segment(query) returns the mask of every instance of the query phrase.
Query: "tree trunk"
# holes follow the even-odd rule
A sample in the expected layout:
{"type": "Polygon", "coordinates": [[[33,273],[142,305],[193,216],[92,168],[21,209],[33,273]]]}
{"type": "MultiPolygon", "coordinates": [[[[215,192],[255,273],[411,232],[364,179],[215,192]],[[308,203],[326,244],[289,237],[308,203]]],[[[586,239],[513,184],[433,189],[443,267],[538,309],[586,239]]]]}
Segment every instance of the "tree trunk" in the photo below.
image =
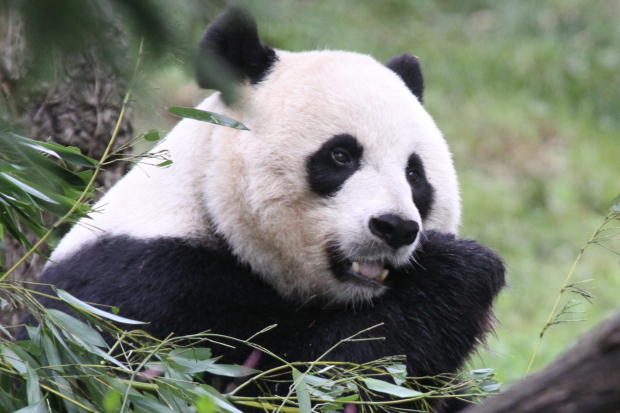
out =
{"type": "Polygon", "coordinates": [[[620,413],[620,311],[614,318],[608,321],[591,333],[583,337],[566,353],[542,371],[512,386],[505,392],[498,395],[481,406],[471,407],[464,413],[620,413]]]}
{"type": "MultiPolygon", "coordinates": [[[[117,123],[127,85],[122,74],[128,61],[126,41],[119,29],[115,27],[110,28],[109,38],[118,46],[118,60],[112,61],[102,59],[94,46],[89,50],[81,50],[69,55],[57,55],[54,78],[50,80],[29,79],[29,58],[23,21],[17,11],[9,9],[0,10],[0,85],[2,92],[0,101],[4,107],[0,109],[0,119],[9,124],[18,125],[25,136],[40,140],[50,140],[64,145],[77,146],[85,155],[98,159],[102,156],[117,123]]],[[[45,262],[44,258],[33,254],[31,259],[23,264],[10,277],[24,282],[36,281],[45,262]]],[[[110,188],[128,169],[128,163],[118,162],[108,166],[95,182],[96,187],[110,188]]],[[[7,248],[3,251],[6,269],[10,268],[27,253],[16,240],[6,236],[7,248]]],[[[126,143],[132,138],[132,115],[129,109],[125,115],[116,141],[115,149],[126,143]]],[[[0,316],[0,324],[9,325],[17,323],[20,318],[19,310],[5,310],[0,316]]],[[[55,217],[45,213],[44,221],[48,227],[56,221],[55,217]]],[[[45,246],[40,249],[46,256],[51,251],[45,246]]],[[[29,240],[34,243],[38,238],[30,233],[29,240]]]]}

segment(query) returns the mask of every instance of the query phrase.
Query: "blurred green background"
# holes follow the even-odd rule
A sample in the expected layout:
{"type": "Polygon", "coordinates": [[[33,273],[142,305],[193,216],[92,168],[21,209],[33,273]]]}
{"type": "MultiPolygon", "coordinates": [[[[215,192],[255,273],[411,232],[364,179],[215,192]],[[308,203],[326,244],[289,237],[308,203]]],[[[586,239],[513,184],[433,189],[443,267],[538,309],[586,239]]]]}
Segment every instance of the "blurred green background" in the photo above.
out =
{"type": "MultiPolygon", "coordinates": [[[[620,191],[620,2],[616,0],[466,0],[367,0],[276,0],[243,2],[256,16],[263,41],[276,48],[294,51],[321,49],[340,49],[369,54],[384,62],[394,55],[408,51],[420,57],[427,84],[425,105],[451,145],[460,179],[464,213],[461,236],[474,238],[496,250],[507,261],[509,286],[497,302],[496,311],[499,323],[486,348],[472,359],[473,367],[495,367],[500,381],[509,382],[522,378],[563,282],[579,251],[606,215],[613,199],[620,191]]],[[[580,286],[589,287],[596,298],[575,308],[574,318],[588,321],[553,326],[545,336],[534,370],[542,368],[568,347],[572,341],[612,314],[620,301],[620,272],[618,255],[593,244],[587,251],[571,281],[594,280],[580,286]]],[[[206,94],[193,86],[192,73],[171,63],[147,78],[154,89],[138,108],[137,132],[157,126],[169,130],[173,120],[154,106],[196,105],[206,94]]],[[[196,44],[205,28],[195,27],[196,44]]],[[[581,297],[564,293],[562,304],[570,299],[581,297]]],[[[619,245],[606,245],[619,251],[619,245]]]]}

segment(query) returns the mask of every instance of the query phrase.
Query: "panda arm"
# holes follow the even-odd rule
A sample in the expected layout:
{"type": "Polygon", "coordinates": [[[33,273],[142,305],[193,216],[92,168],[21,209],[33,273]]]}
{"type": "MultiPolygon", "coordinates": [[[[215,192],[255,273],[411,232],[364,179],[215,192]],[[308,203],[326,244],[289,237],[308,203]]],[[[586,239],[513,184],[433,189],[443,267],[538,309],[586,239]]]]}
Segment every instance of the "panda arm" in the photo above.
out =
{"type": "MultiPolygon", "coordinates": [[[[41,282],[54,285],[87,302],[120,308],[120,315],[132,319],[149,322],[143,325],[122,326],[128,329],[143,329],[161,340],[173,332],[175,336],[195,334],[209,330],[215,333],[230,335],[244,340],[269,325],[279,323],[279,314],[286,313],[286,305],[273,290],[252,273],[248,267],[241,264],[227,251],[177,238],[166,238],[147,240],[121,236],[103,237],[95,242],[84,246],[58,263],[50,263],[44,272],[41,282]]],[[[69,311],[68,306],[60,301],[42,296],[39,301],[46,307],[69,311]]],[[[53,294],[49,287],[42,287],[41,291],[47,294],[53,294]]],[[[20,339],[26,339],[25,331],[21,332],[20,339]]],[[[28,323],[35,324],[31,318],[28,323]]]]}
{"type": "Polygon", "coordinates": [[[326,310],[316,313],[316,319],[309,334],[303,338],[308,344],[297,343],[300,350],[298,359],[305,360],[319,356],[319,349],[325,350],[342,339],[374,325],[383,324],[367,333],[366,337],[385,337],[386,340],[345,343],[338,347],[327,359],[365,362],[392,355],[406,355],[409,376],[425,376],[458,371],[475,347],[492,328],[493,317],[491,309],[494,299],[504,285],[504,267],[500,258],[487,248],[471,240],[457,238],[450,234],[431,231],[426,234],[426,238],[416,253],[416,261],[411,267],[395,271],[388,276],[389,291],[363,308],[352,308],[344,310],[326,310]]]}

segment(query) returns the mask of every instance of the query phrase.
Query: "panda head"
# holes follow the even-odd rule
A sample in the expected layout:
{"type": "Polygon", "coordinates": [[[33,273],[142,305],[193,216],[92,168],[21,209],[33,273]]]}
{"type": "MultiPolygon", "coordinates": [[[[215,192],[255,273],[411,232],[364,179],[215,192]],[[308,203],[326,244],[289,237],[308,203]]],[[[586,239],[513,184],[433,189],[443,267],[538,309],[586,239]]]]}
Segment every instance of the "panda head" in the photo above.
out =
{"type": "Polygon", "coordinates": [[[201,44],[200,59],[207,66],[223,68],[235,85],[233,89],[222,87],[221,76],[214,78],[202,72],[198,74],[199,86],[223,90],[217,109],[245,124],[251,132],[221,128],[211,137],[210,150],[212,155],[207,166],[204,192],[208,213],[217,233],[224,237],[236,256],[248,264],[284,296],[301,300],[319,299],[327,303],[360,303],[379,295],[389,287],[389,272],[410,264],[425,230],[436,229],[455,233],[460,219],[460,205],[456,175],[448,147],[437,127],[422,105],[423,81],[417,58],[407,54],[393,58],[385,67],[369,56],[349,52],[323,51],[292,53],[274,50],[260,43],[254,21],[242,10],[230,9],[210,26],[201,44]]]}

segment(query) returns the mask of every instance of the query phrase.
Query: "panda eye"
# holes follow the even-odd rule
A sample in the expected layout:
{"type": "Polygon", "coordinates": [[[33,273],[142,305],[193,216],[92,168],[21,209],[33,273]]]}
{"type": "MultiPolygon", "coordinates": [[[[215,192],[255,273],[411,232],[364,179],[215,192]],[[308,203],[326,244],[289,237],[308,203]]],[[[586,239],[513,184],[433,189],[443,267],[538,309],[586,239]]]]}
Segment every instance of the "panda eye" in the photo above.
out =
{"type": "Polygon", "coordinates": [[[350,164],[351,160],[350,156],[347,151],[340,149],[336,149],[331,152],[332,158],[337,164],[342,165],[346,165],[350,164]]]}
{"type": "Polygon", "coordinates": [[[420,179],[420,175],[416,172],[412,170],[408,170],[406,174],[407,176],[408,181],[412,183],[417,183],[420,179]]]}

